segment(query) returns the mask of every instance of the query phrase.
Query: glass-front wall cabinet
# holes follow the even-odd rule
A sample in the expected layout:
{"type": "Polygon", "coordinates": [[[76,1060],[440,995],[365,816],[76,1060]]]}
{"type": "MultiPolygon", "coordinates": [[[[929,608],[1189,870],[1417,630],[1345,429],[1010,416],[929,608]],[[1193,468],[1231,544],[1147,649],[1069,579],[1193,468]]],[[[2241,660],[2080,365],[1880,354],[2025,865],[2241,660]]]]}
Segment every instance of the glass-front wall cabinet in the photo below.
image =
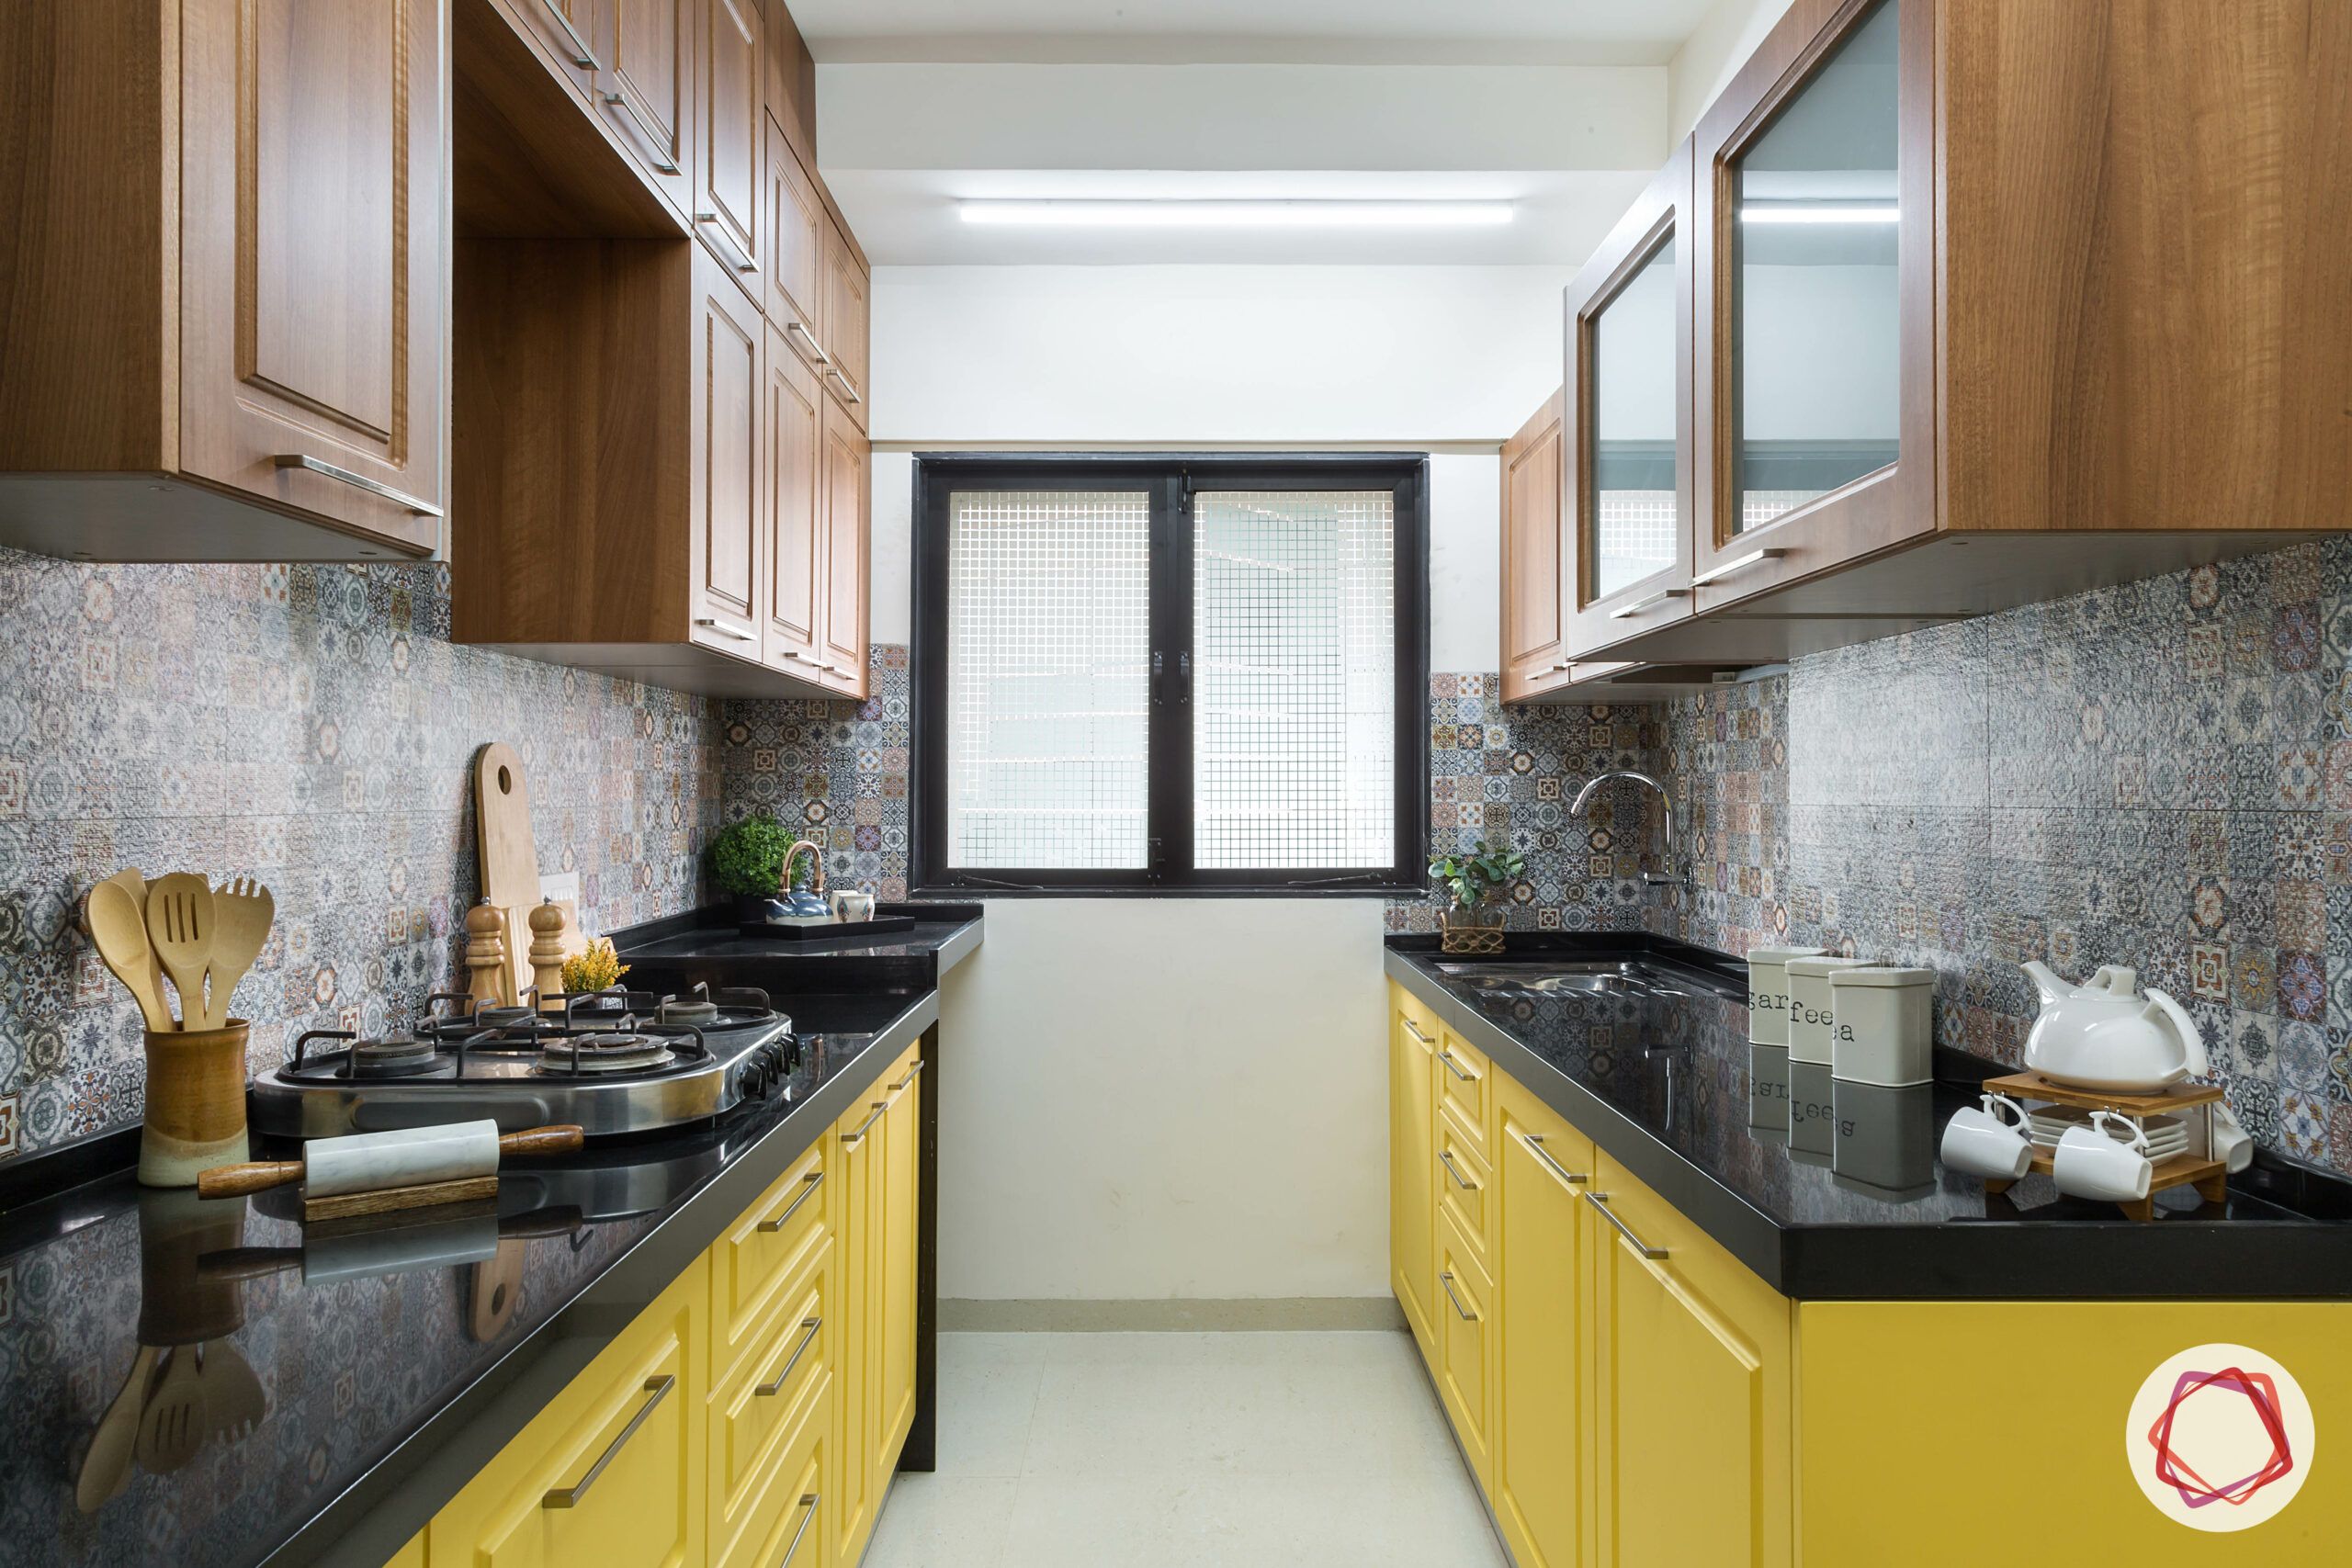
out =
{"type": "Polygon", "coordinates": [[[1749,531],[1896,461],[1899,454],[1898,117],[1899,0],[1881,0],[1845,37],[1732,164],[1731,283],[1733,515],[1724,521],[1726,534],[1749,531]]]}
{"type": "Polygon", "coordinates": [[[1678,483],[1678,378],[1683,372],[1677,344],[1677,246],[1670,227],[1616,293],[1589,321],[1586,502],[1583,510],[1591,576],[1585,601],[1601,600],[1676,564],[1683,523],[1678,483]]]}

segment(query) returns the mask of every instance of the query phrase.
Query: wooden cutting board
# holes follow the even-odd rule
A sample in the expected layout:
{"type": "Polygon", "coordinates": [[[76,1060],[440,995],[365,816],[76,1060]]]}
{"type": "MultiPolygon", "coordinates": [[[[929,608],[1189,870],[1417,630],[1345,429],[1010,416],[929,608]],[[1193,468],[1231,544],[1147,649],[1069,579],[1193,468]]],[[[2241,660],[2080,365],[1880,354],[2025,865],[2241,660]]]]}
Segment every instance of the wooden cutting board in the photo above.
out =
{"type": "Polygon", "coordinates": [[[528,792],[519,754],[503,742],[483,746],[474,766],[482,893],[505,914],[505,974],[507,1000],[514,1001],[529,983],[527,912],[539,902],[539,879],[528,792]]]}

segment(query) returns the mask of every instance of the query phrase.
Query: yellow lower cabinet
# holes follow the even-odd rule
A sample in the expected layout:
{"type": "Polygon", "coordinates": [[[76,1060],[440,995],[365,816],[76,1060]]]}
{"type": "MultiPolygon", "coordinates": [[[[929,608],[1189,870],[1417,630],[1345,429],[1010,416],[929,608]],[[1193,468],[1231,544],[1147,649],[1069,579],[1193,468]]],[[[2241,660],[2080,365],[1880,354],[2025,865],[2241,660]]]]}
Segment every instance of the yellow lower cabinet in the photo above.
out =
{"type": "Polygon", "coordinates": [[[427,1561],[425,1537],[422,1532],[413,1539],[386,1564],[384,1568],[424,1568],[427,1561]]]}
{"type": "Polygon", "coordinates": [[[918,1046],[910,1047],[885,1078],[886,1114],[876,1129],[881,1138],[876,1269],[878,1277],[875,1357],[876,1497],[881,1497],[913,1425],[917,1395],[916,1357],[918,1345],[920,1153],[922,1066],[918,1046]]]}
{"type": "Polygon", "coordinates": [[[1392,1287],[1425,1359],[1433,1369],[1437,1359],[1430,1306],[1435,1285],[1431,1169],[1435,1115],[1434,1050],[1439,1030],[1422,1004],[1392,982],[1390,1021],[1390,1247],[1392,1287]]]}
{"type": "Polygon", "coordinates": [[[1491,1495],[1491,1434],[1489,1421],[1493,1373],[1489,1314],[1494,1293],[1487,1274],[1450,1213],[1440,1212],[1437,1227],[1438,1294],[1435,1310],[1438,1355],[1435,1375],[1442,1402],[1481,1487],[1491,1495]]]}
{"type": "MultiPolygon", "coordinates": [[[[2352,1487],[2342,1483],[2343,1439],[2329,1416],[2352,1409],[2352,1311],[2340,1302],[2106,1302],[1804,1303],[1797,1309],[1800,1523],[1804,1568],[1962,1568],[2020,1555],[2036,1562],[2277,1565],[2345,1562],[2352,1539],[2352,1487]],[[2301,1400],[2280,1396],[2280,1410],[2309,1409],[2317,1450],[2289,1453],[2309,1478],[2272,1517],[2218,1534],[2166,1516],[2143,1486],[2156,1478],[2155,1422],[2132,1419],[2135,1397],[2165,1362],[2208,1344],[2231,1347],[2189,1365],[2208,1374],[2236,1365],[2278,1382],[2271,1362],[2291,1377],[2301,1400]]],[[[2231,1485],[2265,1469],[2246,1453],[2275,1451],[2245,1396],[2213,1384],[2201,1420],[2175,1458],[2226,1495],[2177,1513],[2199,1520],[2244,1521],[2300,1477],[2289,1470],[2262,1490],[2231,1494],[2231,1485]],[[2225,1472],[2206,1459],[2224,1454],[2225,1472]]],[[[2156,1413],[2179,1381],[2157,1379],[2156,1413]]]]}
{"type": "MultiPolygon", "coordinates": [[[[1599,1156],[1588,1207],[1593,1266],[1595,1562],[1620,1568],[1688,1564],[1781,1568],[1791,1562],[1792,1305],[1605,1154],[1599,1156]]],[[[1899,1545],[1881,1562],[1909,1562],[1899,1545]]]]}
{"type": "Polygon", "coordinates": [[[833,1392],[831,1480],[823,1512],[831,1536],[831,1561],[846,1568],[858,1560],[871,1533],[878,1503],[873,1461],[876,1430],[872,1366],[877,1258],[876,1235],[882,1149],[876,1134],[888,1108],[878,1082],[839,1122],[830,1135],[836,1145],[830,1163],[839,1186],[835,1200],[835,1274],[839,1335],[833,1392]]]}
{"type": "Polygon", "coordinates": [[[712,1290],[712,1383],[723,1384],[752,1347],[752,1336],[763,1329],[778,1292],[805,1275],[817,1248],[831,1232],[832,1188],[826,1165],[831,1139],[821,1137],[753,1201],[710,1249],[712,1290]]]}
{"type": "Polygon", "coordinates": [[[775,1558],[760,1556],[760,1549],[773,1533],[776,1517],[793,1502],[773,1483],[785,1449],[821,1405],[824,1425],[831,1425],[830,1389],[838,1318],[833,1299],[831,1242],[822,1239],[803,1272],[788,1282],[758,1330],[755,1348],[731,1374],[714,1384],[707,1418],[710,1562],[725,1568],[771,1568],[775,1558]]]}
{"type": "Polygon", "coordinates": [[[426,1532],[432,1562],[472,1568],[561,1568],[587,1562],[605,1568],[651,1568],[704,1563],[706,1500],[700,1426],[707,1366],[707,1262],[706,1254],[696,1259],[436,1516],[426,1532]]]}
{"type": "Polygon", "coordinates": [[[1592,1340],[1589,1303],[1594,1228],[1600,1222],[1580,1200],[1593,1170],[1594,1145],[1517,1083],[1498,1074],[1500,1128],[1493,1182],[1491,1249],[1497,1267],[1493,1319],[1497,1379],[1492,1508],[1518,1568],[1575,1568],[1585,1530],[1592,1340]]]}

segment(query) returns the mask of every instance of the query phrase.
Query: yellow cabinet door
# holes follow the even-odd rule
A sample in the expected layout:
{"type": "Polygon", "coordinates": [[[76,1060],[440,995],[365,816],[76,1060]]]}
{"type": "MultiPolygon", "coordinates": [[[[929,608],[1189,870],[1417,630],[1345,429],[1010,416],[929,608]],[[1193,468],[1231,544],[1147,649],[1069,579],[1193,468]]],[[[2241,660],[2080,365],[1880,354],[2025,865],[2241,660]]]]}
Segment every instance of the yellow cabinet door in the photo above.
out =
{"type": "Polygon", "coordinates": [[[425,1537],[421,1533],[413,1539],[386,1564],[384,1568],[424,1568],[427,1562],[425,1537]]]}
{"type": "Polygon", "coordinates": [[[1518,1568],[1571,1568],[1580,1561],[1589,1483],[1586,1435],[1591,1417],[1591,1254],[1598,1220],[1581,1201],[1593,1169],[1594,1145],[1515,1081],[1497,1074],[1500,1132],[1494,1179],[1492,1253],[1496,1261],[1495,1331],[1496,1401],[1493,1509],[1518,1568]]]}
{"type": "Polygon", "coordinates": [[[832,1486],[823,1511],[833,1535],[831,1558],[840,1564],[855,1564],[871,1533],[878,1501],[874,1492],[875,1404],[872,1371],[877,1249],[875,1245],[882,1150],[877,1134],[888,1109],[879,1082],[835,1124],[831,1165],[840,1184],[835,1201],[837,1297],[841,1333],[833,1404],[832,1486]]]}
{"type": "Polygon", "coordinates": [[[917,1395],[918,1221],[922,1064],[918,1044],[899,1060],[883,1087],[888,1109],[880,1124],[878,1222],[876,1241],[878,1284],[875,1357],[876,1498],[881,1496],[913,1424],[917,1395]]]}
{"type": "Polygon", "coordinates": [[[1437,1294],[1434,1310],[1438,1355],[1435,1371],[1441,1399],[1482,1491],[1491,1495],[1493,1349],[1490,1317],[1494,1292],[1484,1269],[1467,1245],[1451,1213],[1440,1212],[1436,1227],[1437,1294]]]}
{"type": "Polygon", "coordinates": [[[1436,1357],[1429,1303],[1435,1286],[1432,1169],[1435,1109],[1434,1051],[1438,1030],[1419,1002],[1392,983],[1390,1118],[1390,1243],[1392,1286],[1425,1359],[1434,1367],[1436,1357]]]}
{"type": "Polygon", "coordinates": [[[695,1260],[435,1517],[426,1532],[431,1561],[468,1568],[560,1568],[590,1562],[605,1568],[677,1568],[704,1562],[707,1502],[702,1470],[708,1278],[707,1254],[695,1260]]]}
{"type": "Polygon", "coordinates": [[[1597,1562],[1624,1568],[1689,1563],[1719,1568],[1783,1568],[1791,1562],[1791,1305],[1606,1155],[1600,1155],[1591,1192],[1581,1199],[1592,1236],[1597,1562]]]}
{"type": "MultiPolygon", "coordinates": [[[[831,1238],[823,1238],[803,1271],[780,1291],[737,1369],[714,1382],[708,1408],[707,1461],[711,1561],[715,1563],[748,1562],[745,1553],[772,1533],[775,1515],[787,1502],[771,1484],[783,1445],[795,1440],[828,1392],[840,1334],[831,1238]]],[[[828,1402],[820,1413],[829,1428],[832,1417],[828,1402]]]]}

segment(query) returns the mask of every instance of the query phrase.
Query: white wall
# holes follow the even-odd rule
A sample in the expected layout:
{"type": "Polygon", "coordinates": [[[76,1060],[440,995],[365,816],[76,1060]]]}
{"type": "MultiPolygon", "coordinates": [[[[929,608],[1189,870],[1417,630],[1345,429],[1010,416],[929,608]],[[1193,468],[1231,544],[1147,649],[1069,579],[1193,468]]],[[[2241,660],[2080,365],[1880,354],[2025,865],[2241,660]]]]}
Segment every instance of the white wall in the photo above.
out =
{"type": "MultiPolygon", "coordinates": [[[[1385,1088],[1380,902],[1373,899],[1007,899],[989,901],[986,945],[944,988],[940,1290],[953,1299],[1125,1301],[1380,1296],[1385,1292],[1385,1088]]],[[[906,558],[913,446],[1376,443],[1435,452],[1431,461],[1432,667],[1488,671],[1497,665],[1498,461],[1492,452],[1558,385],[1563,268],[891,267],[875,271],[873,372],[876,457],[875,637],[895,641],[908,627],[906,558]]]]}
{"type": "Polygon", "coordinates": [[[1668,68],[1668,142],[1678,142],[1694,128],[1699,118],[1790,6],[1792,0],[1722,0],[1692,32],[1668,68]]]}

